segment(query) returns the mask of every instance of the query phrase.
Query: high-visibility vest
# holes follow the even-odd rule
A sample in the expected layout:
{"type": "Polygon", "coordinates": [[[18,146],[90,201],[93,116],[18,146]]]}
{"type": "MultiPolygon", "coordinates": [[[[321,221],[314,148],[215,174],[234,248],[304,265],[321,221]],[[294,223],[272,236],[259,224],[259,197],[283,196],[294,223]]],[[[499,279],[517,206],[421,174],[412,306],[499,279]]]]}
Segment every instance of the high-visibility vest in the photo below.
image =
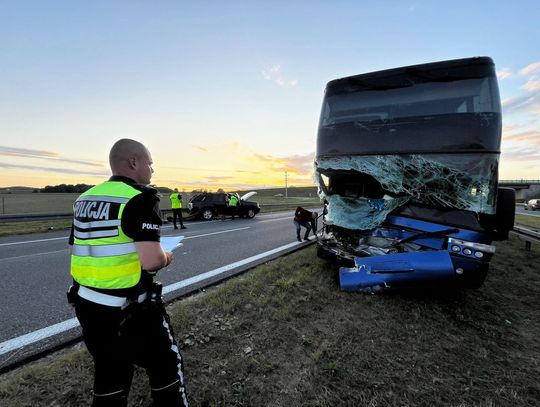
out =
{"type": "Polygon", "coordinates": [[[79,284],[90,287],[108,289],[116,289],[133,287],[139,282],[141,275],[141,263],[133,240],[124,234],[121,225],[122,215],[127,202],[142,192],[123,182],[117,181],[107,181],[92,188],[79,196],[74,205],[74,242],[71,259],[71,275],[79,284]]]}
{"type": "Polygon", "coordinates": [[[238,202],[238,198],[234,195],[231,195],[229,199],[228,205],[231,206],[237,206],[238,202]]]}
{"type": "Polygon", "coordinates": [[[180,198],[178,193],[173,193],[170,195],[171,205],[172,209],[181,209],[182,207],[182,202],[180,198]]]}

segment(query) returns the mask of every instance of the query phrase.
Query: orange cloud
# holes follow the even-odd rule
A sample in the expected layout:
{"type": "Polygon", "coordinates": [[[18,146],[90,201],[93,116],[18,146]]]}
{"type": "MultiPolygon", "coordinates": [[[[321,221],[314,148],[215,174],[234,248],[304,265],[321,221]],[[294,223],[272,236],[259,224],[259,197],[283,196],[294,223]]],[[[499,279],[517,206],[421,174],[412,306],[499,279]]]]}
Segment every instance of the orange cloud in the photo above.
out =
{"type": "Polygon", "coordinates": [[[509,133],[513,131],[521,128],[522,126],[514,123],[512,124],[507,124],[503,125],[502,132],[504,136],[505,133],[509,133]]]}
{"type": "Polygon", "coordinates": [[[539,91],[540,89],[540,80],[536,79],[529,79],[521,88],[530,92],[539,91]]]}
{"type": "Polygon", "coordinates": [[[71,174],[93,176],[110,176],[110,171],[102,170],[95,171],[87,170],[81,170],[65,168],[38,166],[18,164],[14,164],[0,163],[0,168],[11,169],[17,169],[34,171],[43,172],[49,172],[67,174],[71,174]]]}
{"type": "Polygon", "coordinates": [[[523,95],[516,97],[507,98],[502,100],[502,106],[504,111],[508,112],[526,109],[528,109],[534,104],[537,95],[533,94],[526,94],[528,95],[523,95]]]}
{"type": "Polygon", "coordinates": [[[60,157],[58,153],[49,151],[41,150],[37,150],[21,148],[0,146],[0,155],[12,157],[20,157],[28,159],[39,159],[52,160],[58,162],[77,164],[89,166],[94,167],[104,167],[103,164],[94,162],[78,160],[69,159],[60,157]]]}
{"type": "Polygon", "coordinates": [[[269,155],[255,154],[253,155],[260,161],[271,165],[268,168],[274,171],[285,172],[285,171],[302,175],[311,175],[313,171],[313,167],[314,153],[310,153],[305,155],[294,155],[286,157],[281,157],[269,155]]]}
{"type": "Polygon", "coordinates": [[[536,144],[540,145],[540,131],[536,130],[528,130],[524,131],[514,134],[504,135],[503,137],[504,141],[523,141],[532,144],[536,144]]]}
{"type": "Polygon", "coordinates": [[[508,68],[504,68],[496,72],[498,79],[503,80],[512,77],[513,75],[512,71],[508,68]]]}
{"type": "Polygon", "coordinates": [[[59,155],[54,152],[42,150],[37,150],[21,148],[0,146],[0,155],[24,157],[45,158],[57,157],[59,155]]]}
{"type": "Polygon", "coordinates": [[[505,160],[514,161],[519,163],[526,162],[540,162],[540,153],[538,149],[518,147],[519,148],[506,149],[502,152],[501,157],[505,160]]]}
{"type": "Polygon", "coordinates": [[[540,61],[533,63],[528,65],[524,68],[520,70],[520,74],[524,76],[527,76],[535,73],[540,72],[540,61]]]}

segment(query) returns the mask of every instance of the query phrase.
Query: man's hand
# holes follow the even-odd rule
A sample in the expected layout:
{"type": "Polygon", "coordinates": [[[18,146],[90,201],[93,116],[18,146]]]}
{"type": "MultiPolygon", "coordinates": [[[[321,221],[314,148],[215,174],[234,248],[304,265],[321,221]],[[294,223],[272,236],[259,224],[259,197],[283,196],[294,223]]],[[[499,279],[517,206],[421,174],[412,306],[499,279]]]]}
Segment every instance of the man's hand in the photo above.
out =
{"type": "Polygon", "coordinates": [[[165,254],[167,258],[167,262],[165,266],[163,267],[166,267],[172,263],[174,256],[172,252],[165,252],[165,254]]]}
{"type": "Polygon", "coordinates": [[[143,269],[149,271],[156,271],[164,267],[166,267],[172,262],[173,258],[172,252],[164,252],[159,242],[152,242],[149,241],[145,242],[135,242],[136,249],[139,255],[140,261],[143,269]]]}

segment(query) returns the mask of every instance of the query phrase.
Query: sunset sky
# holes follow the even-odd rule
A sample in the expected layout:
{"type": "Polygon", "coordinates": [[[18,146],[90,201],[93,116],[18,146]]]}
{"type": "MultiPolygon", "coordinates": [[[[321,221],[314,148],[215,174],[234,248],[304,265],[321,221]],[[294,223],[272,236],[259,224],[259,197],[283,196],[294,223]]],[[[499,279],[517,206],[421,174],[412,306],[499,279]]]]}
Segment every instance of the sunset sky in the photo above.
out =
{"type": "Polygon", "coordinates": [[[20,185],[36,187],[59,184],[98,183],[110,175],[107,160],[109,149],[118,138],[130,137],[145,143],[153,154],[155,174],[152,183],[182,190],[224,188],[228,190],[284,186],[286,171],[290,185],[312,185],[313,162],[319,113],[325,84],[332,79],[391,67],[473,56],[491,56],[496,63],[503,106],[504,123],[500,179],[540,179],[540,7],[537,1],[292,1],[236,1],[110,0],[106,1],[0,0],[0,187],[20,185]]]}

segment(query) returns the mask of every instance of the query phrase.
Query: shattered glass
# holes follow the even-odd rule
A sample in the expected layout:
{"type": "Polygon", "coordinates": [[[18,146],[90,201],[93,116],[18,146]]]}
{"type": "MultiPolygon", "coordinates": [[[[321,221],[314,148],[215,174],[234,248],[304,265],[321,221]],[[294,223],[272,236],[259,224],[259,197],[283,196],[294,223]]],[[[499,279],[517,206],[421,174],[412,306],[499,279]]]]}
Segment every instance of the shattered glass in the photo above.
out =
{"type": "Polygon", "coordinates": [[[370,229],[382,223],[391,211],[407,202],[409,198],[399,198],[395,199],[388,197],[388,199],[372,199],[360,198],[356,199],[343,197],[339,195],[332,195],[324,197],[328,203],[328,212],[325,218],[325,223],[339,226],[347,228],[362,229],[370,229]]]}
{"type": "Polygon", "coordinates": [[[494,214],[496,210],[495,204],[498,161],[498,154],[487,154],[436,154],[422,155],[418,154],[398,155],[348,156],[326,158],[319,158],[315,165],[316,172],[324,175],[330,179],[330,189],[321,184],[321,199],[326,199],[328,206],[327,223],[350,229],[371,229],[380,225],[391,211],[409,202],[442,208],[450,208],[488,214],[494,214]],[[361,196],[352,197],[339,195],[332,192],[331,184],[339,181],[339,171],[356,172],[369,175],[379,182],[385,194],[382,199],[372,199],[361,196]]]}

